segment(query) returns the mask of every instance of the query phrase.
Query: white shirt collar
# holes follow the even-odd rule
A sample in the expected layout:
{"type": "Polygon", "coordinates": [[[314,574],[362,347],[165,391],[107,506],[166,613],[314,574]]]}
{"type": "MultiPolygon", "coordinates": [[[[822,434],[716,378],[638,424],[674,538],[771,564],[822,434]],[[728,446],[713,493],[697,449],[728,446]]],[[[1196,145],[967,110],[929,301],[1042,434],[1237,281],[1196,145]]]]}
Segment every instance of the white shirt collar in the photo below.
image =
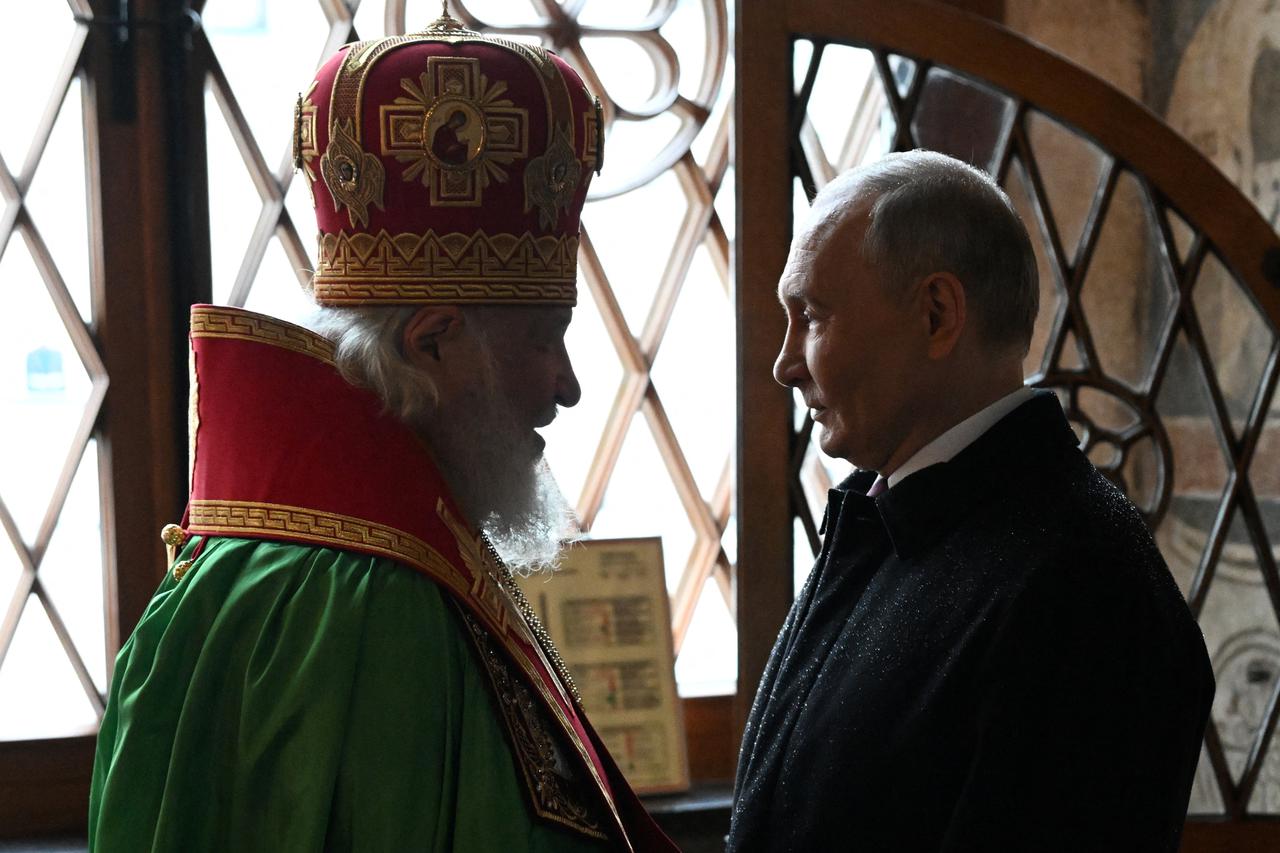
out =
{"type": "Polygon", "coordinates": [[[1034,396],[1034,389],[1023,387],[1003,397],[952,427],[921,448],[901,466],[889,476],[887,485],[890,489],[907,477],[929,466],[949,461],[966,448],[1008,414],[1034,396]]]}

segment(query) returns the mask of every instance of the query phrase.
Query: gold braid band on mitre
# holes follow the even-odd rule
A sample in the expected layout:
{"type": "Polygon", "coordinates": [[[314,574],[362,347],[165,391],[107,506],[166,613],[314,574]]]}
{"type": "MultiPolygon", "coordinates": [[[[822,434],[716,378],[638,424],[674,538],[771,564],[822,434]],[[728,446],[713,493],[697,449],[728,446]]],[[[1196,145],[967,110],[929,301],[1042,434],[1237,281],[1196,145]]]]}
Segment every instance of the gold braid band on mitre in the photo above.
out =
{"type": "Polygon", "coordinates": [[[377,234],[354,233],[322,234],[319,239],[319,262],[314,281],[314,298],[321,304],[456,302],[509,302],[576,305],[577,236],[545,236],[474,233],[427,234],[404,233],[393,235],[383,229],[377,234]]]}

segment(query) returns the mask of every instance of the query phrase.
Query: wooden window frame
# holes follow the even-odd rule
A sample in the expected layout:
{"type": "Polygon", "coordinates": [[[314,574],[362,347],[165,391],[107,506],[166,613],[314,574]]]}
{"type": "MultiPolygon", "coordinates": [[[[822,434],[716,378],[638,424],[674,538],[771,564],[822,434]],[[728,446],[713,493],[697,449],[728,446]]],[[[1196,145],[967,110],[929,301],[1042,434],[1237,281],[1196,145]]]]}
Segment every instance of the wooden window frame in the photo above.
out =
{"type": "MultiPolygon", "coordinates": [[[[738,64],[738,239],[736,247],[739,336],[739,516],[738,613],[750,614],[752,631],[739,631],[739,691],[736,718],[740,726],[753,701],[747,686],[757,683],[794,593],[791,582],[795,442],[808,438],[793,431],[790,394],[766,381],[784,326],[773,291],[786,259],[791,226],[793,176],[803,174],[797,125],[792,127],[792,39],[868,46],[955,69],[1015,96],[1092,138],[1124,168],[1136,172],[1158,205],[1196,214],[1193,224],[1206,243],[1190,253],[1189,268],[1211,246],[1227,268],[1244,284],[1275,330],[1280,325],[1280,240],[1250,202],[1183,138],[1110,85],[1015,34],[976,16],[927,0],[866,0],[842,6],[819,0],[786,0],[768,4],[743,1],[738,8],[738,54],[752,59],[738,64]]],[[[1244,797],[1224,786],[1229,818],[1188,820],[1182,850],[1270,849],[1280,845],[1280,816],[1246,815],[1243,802],[1260,766],[1260,754],[1252,754],[1245,772],[1244,797]]],[[[1239,439],[1231,437],[1230,490],[1251,529],[1262,523],[1245,476],[1276,380],[1277,356],[1274,347],[1263,374],[1257,405],[1239,439]]],[[[1274,602],[1280,582],[1274,562],[1260,551],[1260,565],[1274,602]]],[[[1220,781],[1225,767],[1211,727],[1207,744],[1220,781]]],[[[1203,566],[1190,595],[1193,610],[1204,601],[1205,570],[1203,566]]],[[[1185,294],[1196,272],[1174,265],[1179,292],[1185,294]]],[[[1273,698],[1264,726],[1269,734],[1280,712],[1273,698]]],[[[1212,403],[1220,420],[1225,407],[1217,392],[1212,403]]],[[[1225,538],[1225,526],[1219,518],[1214,541],[1225,538]]],[[[1109,185],[1094,203],[1105,203],[1109,185]]]]}
{"type": "MultiPolygon", "coordinates": [[[[89,212],[92,321],[89,332],[102,355],[110,386],[92,433],[98,442],[103,532],[108,678],[115,652],[137,623],[165,570],[159,527],[180,517],[186,494],[185,392],[186,374],[185,310],[202,295],[190,283],[201,280],[197,264],[174,247],[190,246],[193,220],[183,201],[198,177],[184,167],[203,148],[203,130],[174,117],[182,98],[161,88],[161,81],[181,79],[183,29],[189,18],[177,0],[134,0],[126,6],[132,24],[118,25],[122,5],[114,0],[91,0],[92,21],[86,24],[86,43],[77,72],[82,85],[89,212]]],[[[83,832],[96,736],[0,742],[0,838],[83,832]]]]}

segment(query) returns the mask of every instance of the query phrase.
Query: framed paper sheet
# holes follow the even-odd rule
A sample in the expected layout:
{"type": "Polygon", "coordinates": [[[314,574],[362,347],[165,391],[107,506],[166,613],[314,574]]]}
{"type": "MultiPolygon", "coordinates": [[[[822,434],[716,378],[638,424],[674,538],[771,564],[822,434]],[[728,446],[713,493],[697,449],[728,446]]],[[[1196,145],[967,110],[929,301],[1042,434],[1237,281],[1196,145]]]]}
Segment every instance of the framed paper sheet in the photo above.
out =
{"type": "Polygon", "coordinates": [[[560,569],[550,576],[541,575],[520,579],[520,585],[546,627],[577,684],[589,718],[632,787],[639,793],[668,793],[689,789],[689,771],[682,709],[676,691],[669,602],[663,568],[661,538],[585,540],[566,550],[560,569]]]}

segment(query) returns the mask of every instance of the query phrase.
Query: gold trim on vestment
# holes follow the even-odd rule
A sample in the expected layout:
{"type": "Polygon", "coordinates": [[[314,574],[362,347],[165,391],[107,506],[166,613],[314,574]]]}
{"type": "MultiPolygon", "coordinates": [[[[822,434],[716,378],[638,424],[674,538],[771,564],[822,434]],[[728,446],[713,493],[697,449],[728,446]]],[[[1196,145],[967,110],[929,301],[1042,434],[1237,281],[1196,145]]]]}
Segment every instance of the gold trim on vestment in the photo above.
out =
{"type": "Polygon", "coordinates": [[[239,309],[216,306],[202,306],[191,309],[191,338],[218,338],[243,340],[269,344],[314,357],[329,364],[334,364],[335,347],[331,341],[304,327],[239,309]]]}
{"type": "Polygon", "coordinates": [[[435,232],[390,234],[385,229],[376,234],[339,232],[319,235],[319,259],[313,287],[316,301],[322,304],[373,302],[535,302],[576,305],[577,250],[579,241],[577,235],[488,234],[480,229],[469,235],[458,232],[440,235],[435,232]]]}
{"type": "Polygon", "coordinates": [[[191,500],[188,529],[210,535],[254,537],[270,534],[289,537],[310,543],[342,549],[354,548],[388,557],[419,570],[463,596],[470,593],[470,583],[456,567],[426,542],[402,530],[362,519],[313,509],[271,503],[219,500],[191,500]]]}
{"type": "Polygon", "coordinates": [[[558,770],[554,742],[539,708],[525,684],[512,673],[508,664],[498,652],[488,631],[476,621],[468,611],[455,602],[470,639],[493,688],[495,698],[528,792],[531,807],[538,816],[597,839],[607,839],[598,816],[593,814],[579,778],[562,775],[558,770]]]}
{"type": "Polygon", "coordinates": [[[529,656],[509,641],[509,634],[513,634],[538,654],[548,676],[557,680],[557,669],[552,662],[552,656],[542,644],[498,579],[496,569],[491,563],[499,558],[485,547],[482,539],[474,535],[456,519],[442,500],[437,502],[437,513],[453,535],[464,564],[475,577],[471,601],[476,604],[475,613],[489,622],[484,627],[508,649],[512,657],[534,686],[574,747],[605,800],[620,829],[624,826],[621,817],[595,762],[561,704],[575,706],[575,701],[564,684],[556,683],[560,697],[555,696],[529,656]],[[487,600],[475,592],[482,588],[493,598],[487,600]]]}

